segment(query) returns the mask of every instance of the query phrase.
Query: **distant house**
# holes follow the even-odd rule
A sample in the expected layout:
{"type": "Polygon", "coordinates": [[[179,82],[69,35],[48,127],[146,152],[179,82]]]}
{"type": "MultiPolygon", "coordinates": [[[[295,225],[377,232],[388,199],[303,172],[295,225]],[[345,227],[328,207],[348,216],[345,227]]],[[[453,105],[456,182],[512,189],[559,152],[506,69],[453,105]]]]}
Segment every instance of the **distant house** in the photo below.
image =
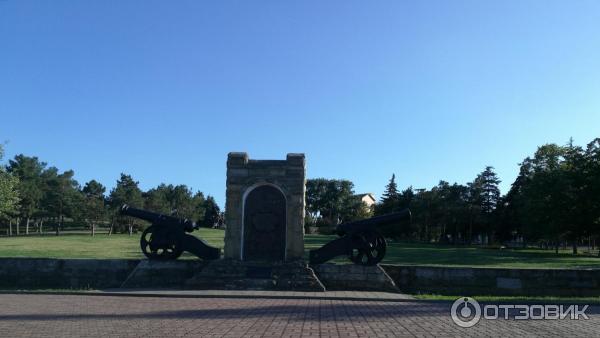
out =
{"type": "Polygon", "coordinates": [[[370,208],[377,202],[373,193],[364,193],[362,194],[357,194],[356,196],[369,208],[370,208]]]}

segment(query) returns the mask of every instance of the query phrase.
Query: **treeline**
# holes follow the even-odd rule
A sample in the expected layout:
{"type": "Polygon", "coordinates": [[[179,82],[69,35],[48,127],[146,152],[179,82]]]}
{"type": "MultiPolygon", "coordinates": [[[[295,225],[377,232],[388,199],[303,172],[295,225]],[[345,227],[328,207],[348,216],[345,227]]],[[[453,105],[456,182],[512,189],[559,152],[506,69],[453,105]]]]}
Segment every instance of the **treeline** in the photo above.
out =
{"type": "MultiPolygon", "coordinates": [[[[17,155],[4,166],[0,166],[0,224],[6,225],[7,235],[28,234],[34,232],[43,233],[45,229],[50,229],[58,235],[65,225],[82,225],[90,229],[92,236],[97,226],[109,227],[108,233],[121,232],[132,232],[146,225],[143,221],[118,215],[118,210],[124,204],[166,214],[193,220],[203,226],[211,227],[223,223],[221,210],[212,196],[206,196],[201,192],[194,192],[185,185],[170,185],[162,184],[147,191],[141,191],[138,183],[130,175],[122,174],[111,191],[106,196],[106,188],[96,180],[91,180],[81,186],[74,178],[74,170],[60,171],[55,167],[50,167],[36,157],[17,155]]],[[[0,160],[3,154],[0,146],[0,160]]]]}
{"type": "MultiPolygon", "coordinates": [[[[521,162],[519,174],[508,192],[502,196],[498,187],[500,180],[492,167],[488,166],[468,184],[460,184],[443,181],[430,189],[398,188],[393,174],[380,201],[368,208],[355,193],[352,181],[319,178],[307,180],[306,189],[306,227],[332,227],[341,223],[410,208],[413,215],[412,221],[380,229],[386,237],[432,242],[467,244],[511,243],[515,245],[538,244],[553,249],[570,242],[575,253],[578,245],[594,243],[600,235],[600,138],[592,141],[585,147],[576,146],[571,142],[564,146],[549,144],[539,147],[535,153],[521,162]]],[[[42,232],[44,226],[50,226],[58,234],[66,219],[88,226],[93,233],[95,226],[100,224],[111,227],[109,232],[132,232],[136,227],[146,225],[133,218],[118,216],[118,208],[123,204],[191,219],[204,226],[223,225],[223,215],[212,197],[205,197],[202,192],[193,192],[185,185],[162,185],[144,192],[130,175],[122,174],[113,190],[106,194],[106,188],[93,179],[82,186],[76,181],[72,170],[61,172],[34,157],[18,155],[5,166],[0,166],[0,224],[6,224],[8,234],[35,231],[42,232]]]]}
{"type": "Polygon", "coordinates": [[[345,180],[318,178],[316,179],[308,179],[306,183],[306,213],[305,222],[306,226],[321,227],[334,226],[341,223],[369,217],[372,215],[372,210],[363,203],[358,195],[355,195],[353,181],[345,180]]]}
{"type": "Polygon", "coordinates": [[[498,186],[500,182],[492,167],[488,167],[471,182],[464,185],[442,181],[430,190],[408,188],[402,191],[398,191],[393,175],[382,198],[373,211],[377,215],[409,207],[413,215],[412,224],[385,229],[387,236],[407,238],[419,240],[457,243],[504,243],[539,244],[545,247],[553,247],[557,252],[560,245],[571,244],[575,254],[578,245],[593,244],[600,234],[600,138],[596,138],[585,147],[575,146],[571,140],[566,146],[547,144],[539,147],[533,156],[525,158],[520,165],[520,173],[505,196],[500,196],[498,186]]]}

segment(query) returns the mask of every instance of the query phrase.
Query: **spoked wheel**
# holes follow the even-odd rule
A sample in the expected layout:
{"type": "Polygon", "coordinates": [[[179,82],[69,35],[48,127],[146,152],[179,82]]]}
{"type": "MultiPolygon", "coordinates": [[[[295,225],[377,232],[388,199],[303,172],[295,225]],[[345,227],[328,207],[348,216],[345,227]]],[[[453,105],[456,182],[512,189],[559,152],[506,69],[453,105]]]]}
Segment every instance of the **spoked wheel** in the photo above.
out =
{"type": "Polygon", "coordinates": [[[353,247],[349,257],[352,262],[356,264],[371,266],[379,263],[385,256],[387,244],[384,237],[377,232],[373,231],[354,234],[352,239],[353,247]]]}
{"type": "Polygon", "coordinates": [[[171,231],[160,229],[154,226],[149,226],[142,234],[140,241],[141,250],[147,258],[152,259],[164,260],[177,259],[183,252],[181,243],[181,239],[175,231],[171,231]]]}

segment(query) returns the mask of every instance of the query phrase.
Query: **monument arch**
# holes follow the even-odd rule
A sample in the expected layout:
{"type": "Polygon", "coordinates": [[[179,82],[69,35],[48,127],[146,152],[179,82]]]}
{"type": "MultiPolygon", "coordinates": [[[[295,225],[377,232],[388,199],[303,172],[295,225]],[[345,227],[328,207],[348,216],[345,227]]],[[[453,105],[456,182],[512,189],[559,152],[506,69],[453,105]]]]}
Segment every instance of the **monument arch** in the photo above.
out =
{"type": "Polygon", "coordinates": [[[278,260],[285,261],[286,255],[287,214],[286,209],[287,204],[285,193],[276,185],[269,183],[257,183],[245,191],[243,198],[242,212],[241,249],[241,260],[278,260]]]}

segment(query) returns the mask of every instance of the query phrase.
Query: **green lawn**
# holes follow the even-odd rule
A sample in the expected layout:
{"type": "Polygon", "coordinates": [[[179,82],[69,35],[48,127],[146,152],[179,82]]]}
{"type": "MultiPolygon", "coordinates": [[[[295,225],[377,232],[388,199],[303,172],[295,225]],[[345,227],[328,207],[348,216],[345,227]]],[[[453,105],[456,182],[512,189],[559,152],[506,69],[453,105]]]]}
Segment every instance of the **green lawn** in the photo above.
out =
{"type": "MultiPolygon", "coordinates": [[[[139,243],[141,233],[131,235],[123,234],[114,234],[110,236],[103,234],[97,235],[93,237],[89,235],[70,234],[38,236],[0,237],[0,257],[26,257],[49,258],[143,258],[139,243]]],[[[224,231],[204,228],[194,232],[195,235],[206,241],[211,245],[222,248],[224,244],[224,231]]],[[[185,253],[183,257],[195,257],[185,253]]]]}
{"type": "MultiPolygon", "coordinates": [[[[491,249],[476,247],[459,247],[412,243],[394,242],[389,244],[388,251],[383,263],[396,264],[461,266],[492,267],[547,268],[600,268],[600,258],[584,255],[574,256],[566,250],[557,255],[551,250],[527,249],[491,249]]],[[[110,236],[102,234],[94,236],[66,234],[59,236],[0,237],[0,257],[39,257],[62,258],[143,258],[139,248],[139,233],[132,236],[119,234],[110,236]]],[[[222,248],[224,231],[212,229],[201,229],[193,233],[211,245],[222,248]]],[[[319,247],[337,236],[307,235],[305,239],[305,246],[307,251],[319,247]]],[[[346,259],[341,257],[335,262],[350,262],[346,259]]],[[[192,255],[184,255],[184,258],[192,258],[192,255]]]]}

